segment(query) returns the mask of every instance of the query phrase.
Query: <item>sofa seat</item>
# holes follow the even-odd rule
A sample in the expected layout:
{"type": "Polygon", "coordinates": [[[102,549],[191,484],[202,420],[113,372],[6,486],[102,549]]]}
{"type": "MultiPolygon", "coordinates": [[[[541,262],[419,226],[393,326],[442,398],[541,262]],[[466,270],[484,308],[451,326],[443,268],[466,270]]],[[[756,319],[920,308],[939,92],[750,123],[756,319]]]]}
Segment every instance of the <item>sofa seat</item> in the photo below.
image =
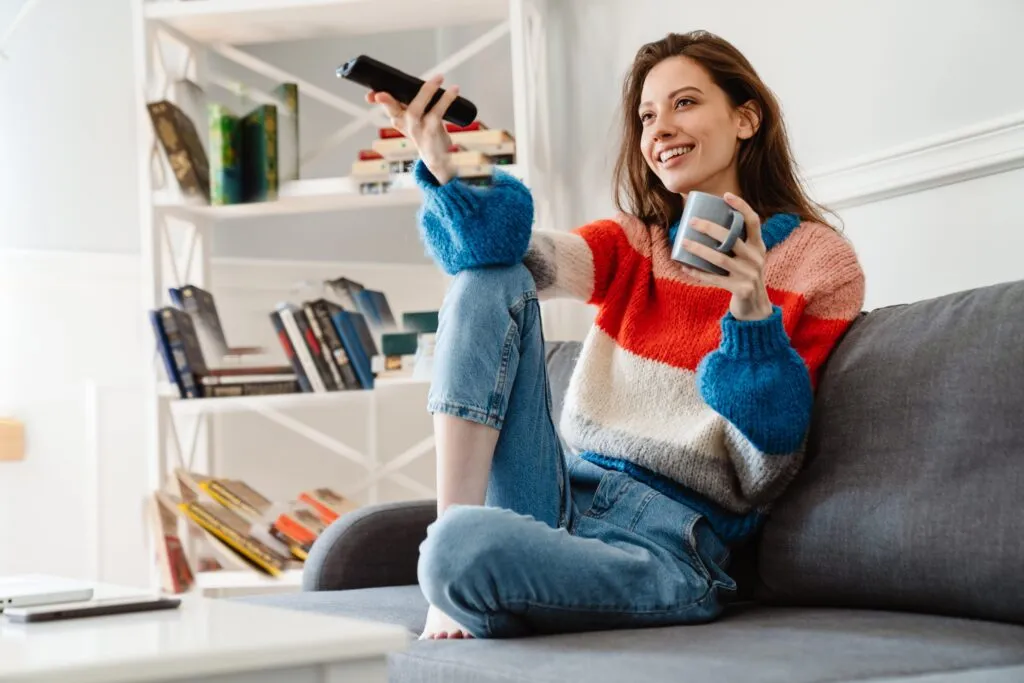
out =
{"type": "MultiPolygon", "coordinates": [[[[720,621],[707,625],[549,636],[510,640],[412,641],[409,649],[390,658],[390,680],[403,683],[563,682],[612,683],[652,681],[678,681],[688,683],[723,683],[754,680],[771,683],[815,683],[849,681],[880,683],[1007,683],[1024,680],[1024,626],[975,620],[886,611],[822,608],[751,606],[737,606],[720,621]]],[[[427,605],[416,585],[247,597],[247,601],[294,610],[305,610],[400,624],[416,636],[423,627],[427,605]]]]}

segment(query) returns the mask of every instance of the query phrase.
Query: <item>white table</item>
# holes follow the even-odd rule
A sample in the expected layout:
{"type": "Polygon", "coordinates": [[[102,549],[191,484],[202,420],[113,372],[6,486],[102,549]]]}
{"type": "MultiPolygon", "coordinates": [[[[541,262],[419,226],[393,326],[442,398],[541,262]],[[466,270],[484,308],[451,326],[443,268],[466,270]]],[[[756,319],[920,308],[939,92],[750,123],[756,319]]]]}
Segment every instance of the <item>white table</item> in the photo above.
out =
{"type": "MultiPolygon", "coordinates": [[[[0,617],[0,682],[108,683],[146,681],[188,681],[198,683],[386,683],[386,654],[405,649],[411,635],[403,628],[392,625],[187,595],[178,609],[75,619],[61,622],[18,624],[0,617]]],[[[106,589],[97,589],[97,596],[134,592],[106,589]]]]}

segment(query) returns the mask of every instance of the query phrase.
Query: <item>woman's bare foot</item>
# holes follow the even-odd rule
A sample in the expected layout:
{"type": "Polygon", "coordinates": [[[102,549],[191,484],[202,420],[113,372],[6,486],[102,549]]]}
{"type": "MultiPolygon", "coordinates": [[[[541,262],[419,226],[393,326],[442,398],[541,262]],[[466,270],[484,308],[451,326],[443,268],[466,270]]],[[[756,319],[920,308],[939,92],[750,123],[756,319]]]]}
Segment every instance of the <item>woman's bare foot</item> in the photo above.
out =
{"type": "Polygon", "coordinates": [[[470,639],[474,637],[463,627],[432,604],[429,608],[424,631],[418,639],[470,639]]]}

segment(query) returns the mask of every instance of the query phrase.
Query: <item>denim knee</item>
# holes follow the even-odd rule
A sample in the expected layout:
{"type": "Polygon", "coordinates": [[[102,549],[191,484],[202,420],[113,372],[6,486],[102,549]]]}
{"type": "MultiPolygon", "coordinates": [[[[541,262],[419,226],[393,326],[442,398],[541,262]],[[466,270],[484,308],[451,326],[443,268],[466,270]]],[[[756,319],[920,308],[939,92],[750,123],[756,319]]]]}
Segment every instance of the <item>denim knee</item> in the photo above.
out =
{"type": "Polygon", "coordinates": [[[428,528],[427,537],[421,545],[417,572],[421,589],[428,601],[472,631],[473,624],[464,622],[481,619],[499,609],[498,597],[491,589],[496,583],[492,570],[503,561],[501,557],[503,544],[494,524],[496,513],[503,512],[494,508],[453,505],[428,528]]]}
{"type": "Polygon", "coordinates": [[[464,270],[455,275],[445,298],[457,302],[465,299],[473,302],[475,309],[482,302],[490,303],[501,302],[510,308],[526,298],[536,297],[536,285],[531,272],[520,262],[511,266],[490,266],[464,270]]]}

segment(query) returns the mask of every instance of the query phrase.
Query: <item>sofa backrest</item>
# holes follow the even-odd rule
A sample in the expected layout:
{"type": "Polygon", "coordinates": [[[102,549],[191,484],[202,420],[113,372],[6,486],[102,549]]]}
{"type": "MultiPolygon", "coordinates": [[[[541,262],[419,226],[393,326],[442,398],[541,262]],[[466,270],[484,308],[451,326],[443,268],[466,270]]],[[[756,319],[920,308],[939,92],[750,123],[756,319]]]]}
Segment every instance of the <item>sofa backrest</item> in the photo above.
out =
{"type": "Polygon", "coordinates": [[[877,309],[859,317],[830,356],[819,384],[804,468],[776,506],[761,535],[758,550],[758,597],[774,602],[909,610],[1024,623],[1024,332],[1024,280],[960,292],[920,302],[877,309]]]}

